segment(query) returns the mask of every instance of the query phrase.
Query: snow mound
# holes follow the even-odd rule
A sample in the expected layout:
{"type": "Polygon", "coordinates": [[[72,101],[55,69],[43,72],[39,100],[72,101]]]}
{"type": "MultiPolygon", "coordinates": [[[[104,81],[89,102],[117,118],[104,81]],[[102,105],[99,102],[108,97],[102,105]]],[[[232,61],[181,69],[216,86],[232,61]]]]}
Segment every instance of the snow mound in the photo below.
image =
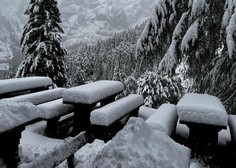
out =
{"type": "Polygon", "coordinates": [[[160,131],[156,131],[146,124],[144,120],[140,118],[132,118],[128,122],[126,126],[110,141],[106,144],[96,157],[93,162],[91,167],[98,168],[105,168],[107,167],[112,168],[119,167],[140,168],[142,167],[155,168],[159,167],[164,168],[189,168],[190,162],[190,156],[191,150],[175,142],[169,137],[160,131]]]}
{"type": "Polygon", "coordinates": [[[63,93],[63,101],[66,102],[79,103],[88,104],[92,104],[97,102],[112,95],[116,94],[122,91],[124,87],[122,83],[123,82],[115,81],[110,81],[103,80],[99,81],[83,85],[77,87],[69,88],[71,89],[66,89],[63,93]]]}
{"type": "Polygon", "coordinates": [[[228,116],[226,111],[223,105],[219,99],[217,97],[205,94],[187,93],[180,100],[177,105],[177,111],[180,121],[194,122],[196,123],[209,124],[213,125],[226,126],[228,125],[228,116]]]}
{"type": "Polygon", "coordinates": [[[9,130],[26,123],[26,122],[30,121],[39,117],[39,114],[36,107],[32,104],[28,102],[20,103],[14,102],[0,101],[0,132],[3,132],[9,130]]]}

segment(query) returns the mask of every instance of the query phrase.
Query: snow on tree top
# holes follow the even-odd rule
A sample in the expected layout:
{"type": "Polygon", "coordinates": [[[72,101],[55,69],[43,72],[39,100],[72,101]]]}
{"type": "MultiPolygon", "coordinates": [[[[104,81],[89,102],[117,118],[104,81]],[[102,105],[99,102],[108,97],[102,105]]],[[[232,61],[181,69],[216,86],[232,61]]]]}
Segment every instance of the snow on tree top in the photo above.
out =
{"type": "Polygon", "coordinates": [[[123,82],[115,81],[114,81],[103,80],[99,81],[83,85],[75,87],[68,89],[63,92],[63,101],[66,102],[76,103],[91,104],[95,103],[103,99],[118,93],[122,91],[124,87],[122,83],[123,82]]]}
{"type": "Polygon", "coordinates": [[[187,148],[177,143],[165,134],[159,131],[156,131],[146,124],[144,120],[140,118],[134,118],[132,117],[121,131],[116,134],[116,136],[103,147],[94,160],[91,167],[96,167],[103,168],[108,167],[112,168],[119,167],[143,167],[154,168],[158,167],[165,168],[189,168],[191,151],[187,148]]]}
{"type": "Polygon", "coordinates": [[[38,118],[39,114],[39,113],[34,105],[28,102],[20,103],[14,102],[0,101],[0,133],[14,128],[34,119],[38,118]]]}
{"type": "Polygon", "coordinates": [[[48,77],[42,77],[37,76],[33,77],[28,77],[20,78],[8,79],[0,80],[0,94],[4,94],[5,93],[19,91],[24,90],[31,89],[39,87],[45,87],[51,85],[52,85],[52,80],[48,77]]]}
{"type": "Polygon", "coordinates": [[[226,111],[223,105],[219,99],[217,97],[205,94],[187,93],[180,100],[177,105],[177,112],[180,120],[183,121],[198,123],[216,125],[223,126],[227,126],[228,122],[228,116],[226,111]]]}
{"type": "Polygon", "coordinates": [[[91,123],[97,125],[103,125],[107,126],[121,117],[125,115],[130,112],[144,103],[143,97],[139,95],[132,94],[128,96],[120,99],[101,108],[99,108],[95,110],[91,113],[91,123]]]}

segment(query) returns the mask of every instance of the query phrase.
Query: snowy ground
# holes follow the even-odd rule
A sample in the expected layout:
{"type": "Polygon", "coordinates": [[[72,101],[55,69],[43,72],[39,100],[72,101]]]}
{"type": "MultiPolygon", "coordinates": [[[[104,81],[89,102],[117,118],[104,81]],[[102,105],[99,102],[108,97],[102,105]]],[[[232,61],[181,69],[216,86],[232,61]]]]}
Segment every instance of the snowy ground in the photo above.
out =
{"type": "MultiPolygon", "coordinates": [[[[167,147],[163,148],[169,150],[168,156],[163,153],[158,153],[159,158],[155,152],[159,147],[158,146],[155,139],[160,139],[160,135],[156,135],[153,130],[145,125],[139,124],[136,123],[136,131],[132,132],[131,126],[127,129],[112,141],[110,141],[106,144],[100,140],[95,140],[92,144],[88,144],[81,148],[75,155],[75,162],[78,168],[84,167],[87,168],[91,168],[97,164],[102,167],[100,163],[106,162],[111,164],[115,161],[111,159],[115,156],[115,160],[120,160],[124,161],[123,164],[132,160],[131,164],[136,165],[139,157],[142,158],[143,153],[149,154],[149,160],[146,157],[145,161],[148,161],[147,165],[152,165],[152,162],[158,163],[158,159],[164,159],[168,160],[173,155],[171,151],[175,151],[174,148],[174,144],[171,148],[167,147]],[[145,137],[145,141],[134,141],[134,139],[141,139],[145,137]],[[132,138],[132,143],[127,143],[129,138],[132,138]],[[145,135],[149,129],[150,136],[145,135]],[[148,143],[145,148],[141,147],[144,146],[144,142],[148,143]],[[124,135],[127,134],[125,143],[124,135]],[[123,159],[128,156],[129,156],[127,160],[123,159]],[[93,162],[96,158],[97,163],[93,162]],[[136,145],[139,143],[143,144],[141,145],[136,145]],[[116,147],[114,146],[119,145],[116,147]]],[[[31,160],[40,155],[52,149],[57,145],[63,142],[62,140],[49,138],[39,134],[45,130],[46,122],[39,122],[39,123],[29,126],[26,129],[22,134],[21,143],[19,147],[20,155],[22,159],[21,161],[27,161],[31,160]]],[[[217,166],[207,165],[206,162],[209,161],[209,158],[198,156],[194,156],[190,163],[190,168],[213,167],[219,167],[217,166]]],[[[176,130],[176,136],[182,140],[187,140],[189,132],[188,128],[184,125],[178,123],[176,130]]],[[[220,146],[225,147],[230,141],[230,137],[229,130],[224,130],[219,133],[219,142],[220,146]]],[[[67,166],[66,162],[64,162],[57,167],[61,168],[66,168],[67,166]]],[[[187,160],[183,158],[179,160],[187,160]]],[[[165,144],[158,144],[162,146],[165,144]]],[[[167,140],[165,138],[164,142],[167,140]]],[[[173,157],[171,162],[173,162],[173,157]]]]}

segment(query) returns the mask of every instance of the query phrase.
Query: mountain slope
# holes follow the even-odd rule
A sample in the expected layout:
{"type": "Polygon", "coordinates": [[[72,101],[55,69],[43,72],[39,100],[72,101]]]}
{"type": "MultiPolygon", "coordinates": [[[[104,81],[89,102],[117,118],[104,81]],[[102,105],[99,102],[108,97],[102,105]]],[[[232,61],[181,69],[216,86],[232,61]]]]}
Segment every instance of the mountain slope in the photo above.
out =
{"type": "MultiPolygon", "coordinates": [[[[102,40],[113,35],[114,34],[133,27],[137,24],[139,24],[147,18],[155,0],[132,0],[128,1],[124,0],[60,0],[58,1],[60,12],[61,12],[62,26],[65,32],[63,36],[63,45],[69,50],[77,49],[81,43],[93,43],[98,40],[102,40]]],[[[1,0],[0,13],[0,70],[3,65],[9,64],[12,66],[18,66],[21,61],[22,61],[23,55],[20,51],[20,46],[19,42],[23,29],[23,27],[27,20],[27,16],[22,15],[28,4],[29,0],[20,1],[18,0],[1,0]]]]}

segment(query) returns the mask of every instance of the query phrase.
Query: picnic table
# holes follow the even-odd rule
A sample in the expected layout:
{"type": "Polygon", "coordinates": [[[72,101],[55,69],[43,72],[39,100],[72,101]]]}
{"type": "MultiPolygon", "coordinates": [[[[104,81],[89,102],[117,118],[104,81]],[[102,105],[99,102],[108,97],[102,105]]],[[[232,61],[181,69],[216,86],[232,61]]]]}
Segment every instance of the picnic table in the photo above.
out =
{"type": "Polygon", "coordinates": [[[177,105],[177,112],[179,117],[180,123],[186,124],[190,128],[189,140],[189,144],[193,151],[202,152],[206,153],[205,146],[210,154],[214,150],[218,143],[218,132],[223,129],[226,129],[228,124],[228,115],[221,101],[217,97],[205,94],[187,93],[180,100],[177,105]]]}
{"type": "Polygon", "coordinates": [[[83,131],[85,131],[89,134],[91,133],[91,129],[90,114],[95,106],[96,106],[96,104],[100,102],[100,106],[103,106],[110,103],[114,101],[116,96],[121,92],[122,92],[124,87],[122,83],[123,82],[116,81],[112,81],[103,80],[99,81],[83,85],[67,89],[63,92],[63,103],[67,104],[71,104],[74,105],[74,120],[73,131],[73,135],[77,135],[79,133],[83,131]]]}

